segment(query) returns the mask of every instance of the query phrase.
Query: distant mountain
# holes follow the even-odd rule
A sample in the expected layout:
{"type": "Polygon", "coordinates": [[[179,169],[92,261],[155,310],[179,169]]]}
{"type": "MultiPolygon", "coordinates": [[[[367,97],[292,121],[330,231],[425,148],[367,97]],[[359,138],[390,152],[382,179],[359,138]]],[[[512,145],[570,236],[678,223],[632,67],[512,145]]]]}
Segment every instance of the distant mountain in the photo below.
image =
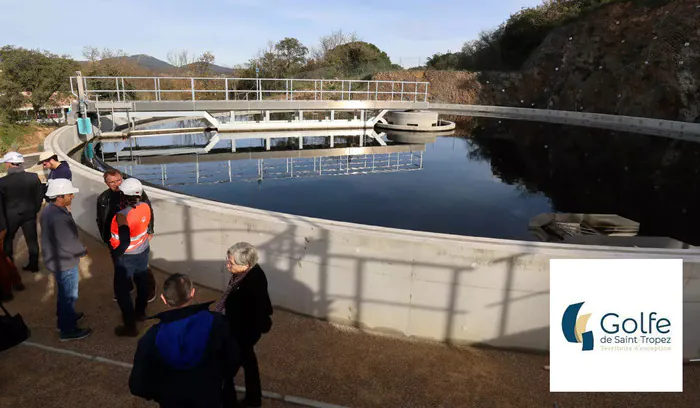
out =
{"type": "MultiPolygon", "coordinates": [[[[144,54],[138,54],[120,58],[118,59],[130,65],[136,66],[144,70],[152,72],[154,74],[177,74],[178,68],[166,62],[152,56],[144,54]]],[[[211,63],[210,68],[215,75],[226,75],[231,76],[233,73],[233,69],[211,63]]],[[[87,66],[88,62],[86,61],[77,61],[83,66],[87,66]]],[[[194,64],[185,65],[185,70],[194,64]]]]}
{"type": "Polygon", "coordinates": [[[168,73],[173,72],[177,69],[173,65],[149,55],[142,54],[132,55],[133,56],[124,57],[124,59],[137,65],[141,67],[155,72],[162,73],[168,73]]]}
{"type": "MultiPolygon", "coordinates": [[[[210,64],[210,69],[214,74],[221,75],[226,75],[231,76],[233,73],[233,69],[222,66],[221,66],[214,64],[210,64]]],[[[195,63],[185,66],[185,68],[192,67],[195,63]]]]}

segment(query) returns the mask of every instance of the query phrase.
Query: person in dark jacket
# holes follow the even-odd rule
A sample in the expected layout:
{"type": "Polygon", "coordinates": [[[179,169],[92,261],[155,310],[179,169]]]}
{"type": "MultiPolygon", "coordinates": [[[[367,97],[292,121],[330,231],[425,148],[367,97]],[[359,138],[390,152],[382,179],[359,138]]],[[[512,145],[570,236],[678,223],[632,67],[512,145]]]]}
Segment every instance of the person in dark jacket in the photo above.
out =
{"type": "Polygon", "coordinates": [[[221,314],[209,310],[210,303],[191,305],[196,291],[188,275],[174,274],[164,282],[161,298],[171,309],[154,316],[161,321],[150,328],[139,341],[129,380],[130,391],[134,395],[159,404],[161,408],[220,408],[230,401],[235,405],[235,396],[225,394],[224,381],[234,375],[240,363],[240,359],[237,344],[232,338],[226,322],[221,314]]]}
{"type": "Polygon", "coordinates": [[[64,179],[72,180],[72,172],[67,162],[58,161],[58,157],[53,151],[41,152],[38,164],[42,165],[44,169],[50,170],[48,177],[49,180],[61,178],[64,179]]]}
{"type": "Polygon", "coordinates": [[[1,195],[0,197],[0,302],[7,302],[13,299],[13,291],[23,291],[25,287],[22,282],[21,278],[13,262],[8,258],[4,252],[4,241],[7,230],[7,226],[4,214],[4,207],[1,195]]]}
{"type": "MultiPolygon", "coordinates": [[[[241,361],[244,372],[246,394],[242,404],[247,407],[261,407],[262,392],[258,365],[254,347],[264,333],[268,333],[272,325],[271,318],[273,311],[267,288],[268,284],[263,270],[258,264],[258,254],[256,248],[245,242],[240,242],[227,249],[227,268],[232,274],[228,285],[215,310],[224,313],[228,322],[232,334],[239,344],[241,352],[241,361]]],[[[233,388],[233,377],[225,384],[229,388],[233,388]]]]}
{"type": "MultiPolygon", "coordinates": [[[[103,174],[104,181],[108,188],[100,194],[97,200],[96,216],[96,222],[103,242],[109,247],[111,236],[110,230],[112,221],[114,217],[122,208],[122,194],[119,188],[123,180],[123,174],[118,170],[114,169],[110,169],[103,174]]],[[[149,291],[148,302],[152,302],[156,298],[157,288],[155,278],[149,267],[148,272],[149,291]]],[[[151,203],[145,191],[142,191],[141,201],[148,203],[151,209],[151,219],[148,228],[148,235],[154,236],[154,216],[151,203]]],[[[134,286],[132,281],[130,291],[133,291],[134,286]]],[[[117,300],[115,296],[113,300],[117,300]]]]}
{"type": "Polygon", "coordinates": [[[23,171],[24,156],[16,152],[8,152],[1,161],[6,164],[8,174],[0,179],[0,194],[4,203],[4,214],[7,225],[7,232],[4,243],[5,254],[14,262],[13,251],[14,239],[17,232],[21,227],[27,244],[29,255],[29,263],[22,269],[34,272],[39,272],[39,250],[37,228],[37,215],[42,205],[44,194],[44,189],[38,175],[23,171]]]}

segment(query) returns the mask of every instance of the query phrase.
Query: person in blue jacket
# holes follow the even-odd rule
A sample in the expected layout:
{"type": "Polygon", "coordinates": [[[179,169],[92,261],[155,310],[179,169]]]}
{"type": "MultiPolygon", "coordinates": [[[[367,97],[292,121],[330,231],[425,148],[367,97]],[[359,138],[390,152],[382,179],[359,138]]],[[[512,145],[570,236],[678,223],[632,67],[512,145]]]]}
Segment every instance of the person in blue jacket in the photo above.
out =
{"type": "Polygon", "coordinates": [[[240,367],[240,355],[238,346],[231,336],[229,327],[222,314],[208,310],[211,303],[192,304],[196,291],[190,278],[183,274],[173,274],[164,283],[161,298],[170,309],[155,316],[160,322],[150,328],[139,341],[129,382],[130,391],[133,395],[157,402],[161,408],[219,408],[223,406],[237,406],[236,396],[226,394],[232,392],[224,387],[224,381],[231,378],[240,367]]]}

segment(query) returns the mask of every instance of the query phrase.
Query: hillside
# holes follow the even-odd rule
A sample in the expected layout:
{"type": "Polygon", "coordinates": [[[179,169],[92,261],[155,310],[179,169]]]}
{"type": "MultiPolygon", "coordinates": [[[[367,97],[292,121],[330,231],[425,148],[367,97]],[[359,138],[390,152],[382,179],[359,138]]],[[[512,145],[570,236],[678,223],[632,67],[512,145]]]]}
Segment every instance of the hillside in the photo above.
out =
{"type": "Polygon", "coordinates": [[[163,73],[170,73],[175,71],[176,69],[173,65],[149,55],[142,54],[132,55],[133,56],[123,57],[127,61],[133,63],[143,68],[154,72],[163,73]]]}
{"type": "Polygon", "coordinates": [[[374,79],[418,79],[430,82],[431,101],[438,102],[487,104],[595,112],[648,117],[695,122],[700,122],[700,18],[700,5],[697,0],[677,0],[657,8],[643,6],[630,1],[610,4],[552,31],[528,59],[520,71],[506,73],[502,72],[412,71],[380,73],[374,79]]]}
{"type": "MultiPolygon", "coordinates": [[[[129,67],[138,74],[143,75],[176,75],[179,69],[169,63],[149,55],[143,54],[138,54],[125,57],[114,58],[98,61],[102,64],[111,64],[129,67]]],[[[214,64],[210,64],[209,68],[214,75],[232,75],[232,69],[214,64]]],[[[181,67],[183,72],[190,70],[194,67],[194,63],[181,67]]],[[[83,69],[89,66],[89,61],[78,61],[83,69]]]]}

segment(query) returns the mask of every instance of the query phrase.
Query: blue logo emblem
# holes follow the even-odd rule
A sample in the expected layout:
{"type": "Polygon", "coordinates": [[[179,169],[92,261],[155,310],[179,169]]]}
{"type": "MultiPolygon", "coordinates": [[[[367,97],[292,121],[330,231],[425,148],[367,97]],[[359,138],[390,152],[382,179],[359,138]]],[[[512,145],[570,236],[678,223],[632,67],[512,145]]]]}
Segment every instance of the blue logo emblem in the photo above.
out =
{"type": "Polygon", "coordinates": [[[594,344],[592,331],[586,331],[586,326],[591,314],[587,314],[578,316],[579,311],[584,302],[569,305],[563,314],[562,323],[562,330],[564,335],[568,342],[575,343],[582,343],[582,351],[588,351],[593,350],[594,344]]]}

